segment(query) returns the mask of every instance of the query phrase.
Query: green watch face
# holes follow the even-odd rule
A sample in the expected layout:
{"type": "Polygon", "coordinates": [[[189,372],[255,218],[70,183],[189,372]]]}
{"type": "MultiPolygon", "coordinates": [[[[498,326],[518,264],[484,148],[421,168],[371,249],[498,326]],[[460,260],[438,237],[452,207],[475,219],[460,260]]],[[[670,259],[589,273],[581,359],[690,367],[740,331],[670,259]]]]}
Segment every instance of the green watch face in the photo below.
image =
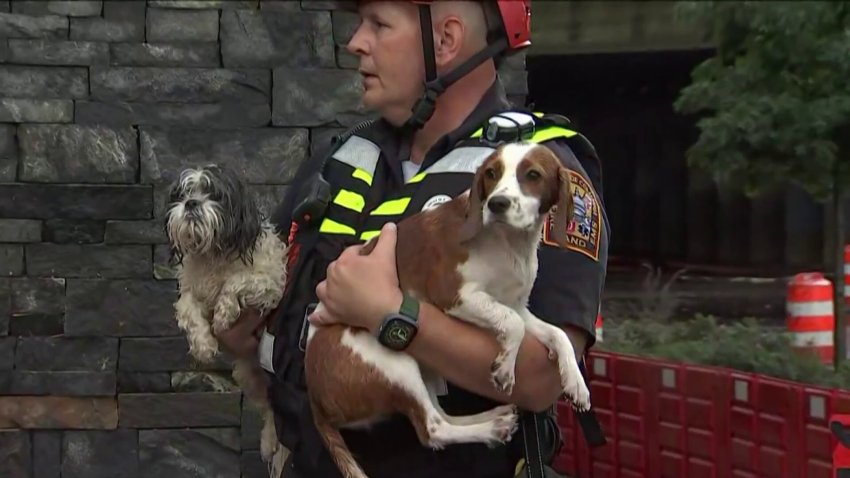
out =
{"type": "Polygon", "coordinates": [[[395,350],[401,350],[407,347],[407,346],[413,338],[416,332],[415,326],[400,318],[396,318],[390,319],[382,331],[381,338],[381,342],[386,346],[395,350]]]}

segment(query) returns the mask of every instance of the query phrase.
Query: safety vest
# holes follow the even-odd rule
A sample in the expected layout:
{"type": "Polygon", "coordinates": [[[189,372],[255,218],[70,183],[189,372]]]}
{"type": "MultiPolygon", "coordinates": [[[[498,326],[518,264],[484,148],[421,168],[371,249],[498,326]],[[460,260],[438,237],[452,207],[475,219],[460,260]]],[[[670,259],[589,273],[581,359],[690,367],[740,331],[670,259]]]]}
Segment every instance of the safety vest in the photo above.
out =
{"type": "MultiPolygon", "coordinates": [[[[469,140],[458,146],[425,170],[408,179],[401,189],[368,212],[363,211],[367,195],[380,155],[380,148],[370,141],[353,135],[335,152],[329,165],[336,170],[343,168],[341,175],[343,182],[333,194],[333,200],[319,228],[320,235],[346,237],[352,240],[367,241],[378,234],[385,223],[398,221],[425,208],[434,207],[466,191],[471,185],[472,177],[477,169],[496,148],[481,139],[484,133],[483,128],[474,132],[469,140]]],[[[539,143],[558,138],[570,140],[581,138],[578,132],[562,126],[551,125],[536,129],[527,141],[539,143]]],[[[540,113],[534,113],[539,119],[544,116],[540,113]]]]}

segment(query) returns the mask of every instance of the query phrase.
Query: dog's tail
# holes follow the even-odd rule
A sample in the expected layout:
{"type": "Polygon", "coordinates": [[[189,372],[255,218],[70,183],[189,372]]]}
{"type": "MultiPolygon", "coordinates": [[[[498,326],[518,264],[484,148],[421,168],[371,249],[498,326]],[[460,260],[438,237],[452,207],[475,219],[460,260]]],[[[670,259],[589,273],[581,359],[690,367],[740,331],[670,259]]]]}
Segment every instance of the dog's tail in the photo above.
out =
{"type": "Polygon", "coordinates": [[[320,415],[314,413],[315,424],[319,433],[322,437],[329,452],[340,471],[345,478],[369,478],[354,458],[339,431],[320,415]]]}

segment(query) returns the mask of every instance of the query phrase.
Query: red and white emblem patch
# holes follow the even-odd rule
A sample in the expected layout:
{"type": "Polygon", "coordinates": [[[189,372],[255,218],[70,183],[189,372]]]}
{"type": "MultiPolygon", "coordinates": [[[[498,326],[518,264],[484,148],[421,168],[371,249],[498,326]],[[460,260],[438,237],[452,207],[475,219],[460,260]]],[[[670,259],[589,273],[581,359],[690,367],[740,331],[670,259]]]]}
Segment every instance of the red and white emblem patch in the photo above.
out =
{"type": "MultiPolygon", "coordinates": [[[[601,206],[591,185],[581,174],[571,170],[569,174],[573,191],[574,213],[567,226],[567,249],[581,253],[598,262],[601,233],[601,206]]],[[[553,220],[551,213],[547,218],[544,228],[542,241],[548,245],[558,247],[557,243],[552,237],[553,220]]]]}

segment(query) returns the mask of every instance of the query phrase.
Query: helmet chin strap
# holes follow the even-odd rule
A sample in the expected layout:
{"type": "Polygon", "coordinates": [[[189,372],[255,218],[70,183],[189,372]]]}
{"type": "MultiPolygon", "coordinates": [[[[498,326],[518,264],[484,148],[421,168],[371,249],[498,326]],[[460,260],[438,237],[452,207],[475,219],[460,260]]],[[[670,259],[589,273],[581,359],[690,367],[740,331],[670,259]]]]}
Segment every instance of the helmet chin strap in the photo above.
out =
{"type": "Polygon", "coordinates": [[[425,79],[423,95],[417,101],[412,109],[412,114],[402,127],[407,133],[411,134],[424,126],[434,113],[437,99],[447,88],[487,60],[492,58],[508,48],[507,39],[503,36],[474,55],[453,70],[447,73],[442,77],[437,77],[432,24],[430,5],[419,4],[419,14],[425,66],[425,79]]]}

